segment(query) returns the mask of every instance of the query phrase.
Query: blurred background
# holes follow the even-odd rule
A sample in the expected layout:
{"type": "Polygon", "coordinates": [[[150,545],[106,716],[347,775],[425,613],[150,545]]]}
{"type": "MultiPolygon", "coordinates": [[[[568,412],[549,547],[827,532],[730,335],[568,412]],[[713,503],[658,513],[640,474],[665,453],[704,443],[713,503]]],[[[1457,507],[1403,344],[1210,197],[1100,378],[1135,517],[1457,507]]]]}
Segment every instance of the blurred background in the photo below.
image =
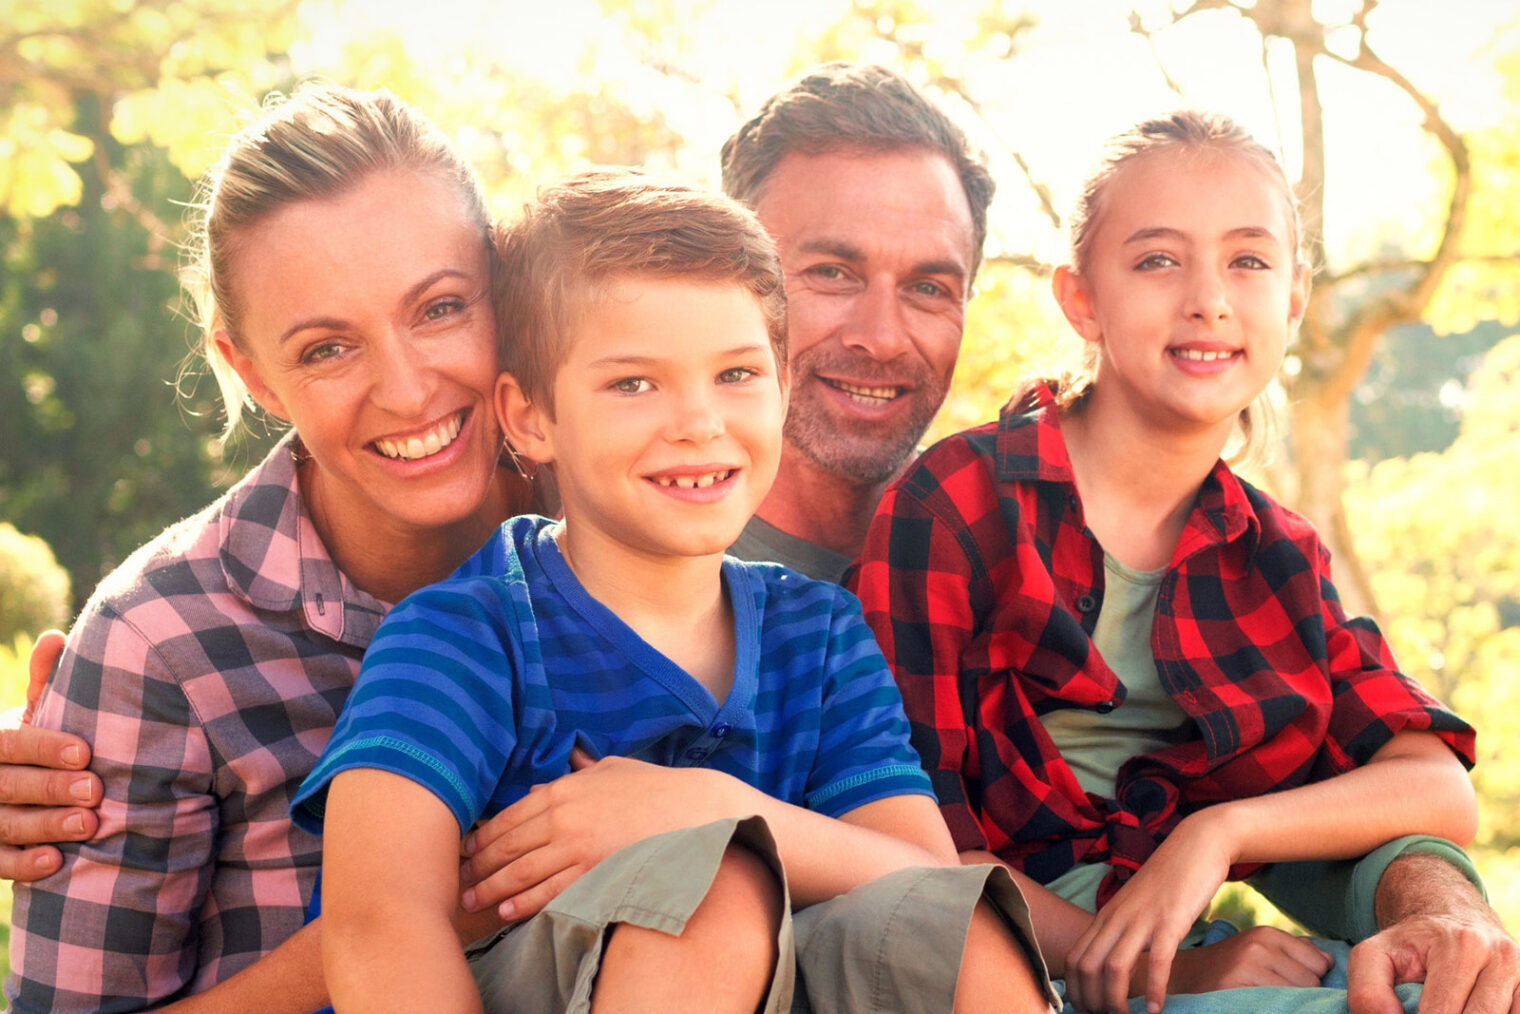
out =
{"type": "MultiPolygon", "coordinates": [[[[68,622],[100,577],[169,522],[201,508],[261,456],[272,435],[261,431],[221,444],[214,383],[191,355],[198,337],[179,298],[176,275],[198,178],[263,96],[311,77],[396,91],[450,131],[481,172],[497,213],[509,217],[540,184],[588,163],[648,164],[716,184],[720,143],[782,83],[821,60],[843,58],[891,63],[941,101],[988,152],[1000,187],[954,388],[931,436],[990,419],[1021,378],[1067,355],[1067,331],[1047,291],[1050,268],[1064,259],[1063,217],[1102,139],[1142,117],[1187,104],[1225,110],[1277,151],[1298,186],[1316,278],[1313,305],[1282,372],[1277,453],[1252,478],[1318,523],[1335,553],[1337,582],[1350,607],[1378,618],[1406,669],[1480,727],[1476,782],[1485,812],[1475,854],[1509,928],[1520,929],[1520,751],[1504,751],[1520,734],[1520,272],[1520,14],[1510,0],[1148,0],[775,0],[763,5],[733,0],[432,0],[428,3],[321,0],[0,0],[0,698],[21,700],[31,633],[68,622]]],[[[1221,902],[1242,921],[1280,918],[1243,891],[1221,902]]]]}

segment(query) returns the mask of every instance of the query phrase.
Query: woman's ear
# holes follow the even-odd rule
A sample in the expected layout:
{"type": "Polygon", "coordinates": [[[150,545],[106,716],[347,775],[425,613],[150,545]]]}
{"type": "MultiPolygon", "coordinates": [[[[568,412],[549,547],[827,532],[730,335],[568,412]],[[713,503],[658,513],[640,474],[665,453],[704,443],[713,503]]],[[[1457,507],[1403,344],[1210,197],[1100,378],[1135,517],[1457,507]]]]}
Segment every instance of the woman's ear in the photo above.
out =
{"type": "Polygon", "coordinates": [[[497,379],[494,395],[494,402],[498,423],[507,441],[514,450],[537,464],[544,464],[554,460],[551,419],[542,408],[530,399],[514,376],[503,371],[497,379]]]}
{"type": "Polygon", "coordinates": [[[254,400],[265,412],[287,423],[292,421],[282,402],[262,380],[253,361],[238,348],[224,328],[213,331],[212,337],[218,355],[235,371],[254,400]]]}
{"type": "Polygon", "coordinates": [[[1080,337],[1089,342],[1101,341],[1101,329],[1096,319],[1087,281],[1069,266],[1063,265],[1055,269],[1052,278],[1052,292],[1065,317],[1080,337]]]}

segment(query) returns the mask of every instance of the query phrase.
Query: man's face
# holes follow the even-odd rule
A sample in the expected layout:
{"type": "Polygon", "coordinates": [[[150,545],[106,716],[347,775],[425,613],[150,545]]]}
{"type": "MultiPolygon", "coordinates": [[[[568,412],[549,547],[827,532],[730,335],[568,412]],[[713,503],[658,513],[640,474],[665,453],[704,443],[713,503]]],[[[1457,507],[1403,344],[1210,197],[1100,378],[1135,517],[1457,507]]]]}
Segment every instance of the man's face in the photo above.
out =
{"type": "Polygon", "coordinates": [[[973,225],[964,190],[948,158],[919,148],[885,152],[852,149],[815,155],[793,152],[783,158],[765,181],[754,210],[778,244],[787,286],[792,388],[783,455],[798,455],[826,473],[860,484],[884,483],[906,463],[945,397],[959,350],[973,262],[973,225]]]}

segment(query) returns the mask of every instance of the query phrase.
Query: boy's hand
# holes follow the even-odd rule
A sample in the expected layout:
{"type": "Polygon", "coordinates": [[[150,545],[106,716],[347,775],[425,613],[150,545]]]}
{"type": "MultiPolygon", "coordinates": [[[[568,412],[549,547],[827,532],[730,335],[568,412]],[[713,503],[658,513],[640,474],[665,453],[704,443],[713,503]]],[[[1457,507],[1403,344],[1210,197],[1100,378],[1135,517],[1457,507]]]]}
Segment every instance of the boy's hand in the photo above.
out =
{"type": "Polygon", "coordinates": [[[1162,1009],[1177,948],[1227,877],[1234,855],[1226,834],[1212,827],[1205,810],[1184,819],[1133,876],[1097,914],[1066,956],[1067,997],[1078,1011],[1127,1012],[1130,983],[1142,951],[1149,952],[1144,971],[1147,1009],[1154,1014],[1162,1009]]]}
{"type": "Polygon", "coordinates": [[[583,754],[572,756],[573,772],[552,782],[534,786],[528,795],[476,829],[465,841],[465,861],[461,868],[461,882],[467,886],[460,903],[467,912],[495,905],[503,920],[520,920],[535,914],[567,886],[618,849],[665,831],[702,824],[730,815],[734,805],[724,803],[724,783],[734,781],[712,770],[669,768],[617,756],[594,762],[583,754]]]}

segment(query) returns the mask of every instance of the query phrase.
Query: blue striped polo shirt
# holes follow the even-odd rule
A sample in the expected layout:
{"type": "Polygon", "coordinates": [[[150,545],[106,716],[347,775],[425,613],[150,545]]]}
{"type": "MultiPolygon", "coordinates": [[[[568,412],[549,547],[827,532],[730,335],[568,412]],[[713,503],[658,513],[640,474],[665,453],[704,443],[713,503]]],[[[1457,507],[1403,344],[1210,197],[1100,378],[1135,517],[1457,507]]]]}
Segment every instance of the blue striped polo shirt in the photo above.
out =
{"type": "Polygon", "coordinates": [[[428,788],[452,809],[462,831],[523,797],[531,787],[569,773],[571,749],[578,743],[594,756],[622,755],[666,766],[706,766],[732,775],[774,797],[833,817],[895,794],[933,794],[910,741],[899,694],[854,596],[830,583],[811,580],[776,565],[725,559],[721,570],[734,616],[736,652],[732,690],[720,704],[701,683],[658,652],[584,589],[557,549],[548,518],[513,517],[450,578],[406,597],[380,624],[328,745],[291,806],[296,823],[319,833],[327,785],[339,771],[373,767],[402,775],[428,788]]]}

